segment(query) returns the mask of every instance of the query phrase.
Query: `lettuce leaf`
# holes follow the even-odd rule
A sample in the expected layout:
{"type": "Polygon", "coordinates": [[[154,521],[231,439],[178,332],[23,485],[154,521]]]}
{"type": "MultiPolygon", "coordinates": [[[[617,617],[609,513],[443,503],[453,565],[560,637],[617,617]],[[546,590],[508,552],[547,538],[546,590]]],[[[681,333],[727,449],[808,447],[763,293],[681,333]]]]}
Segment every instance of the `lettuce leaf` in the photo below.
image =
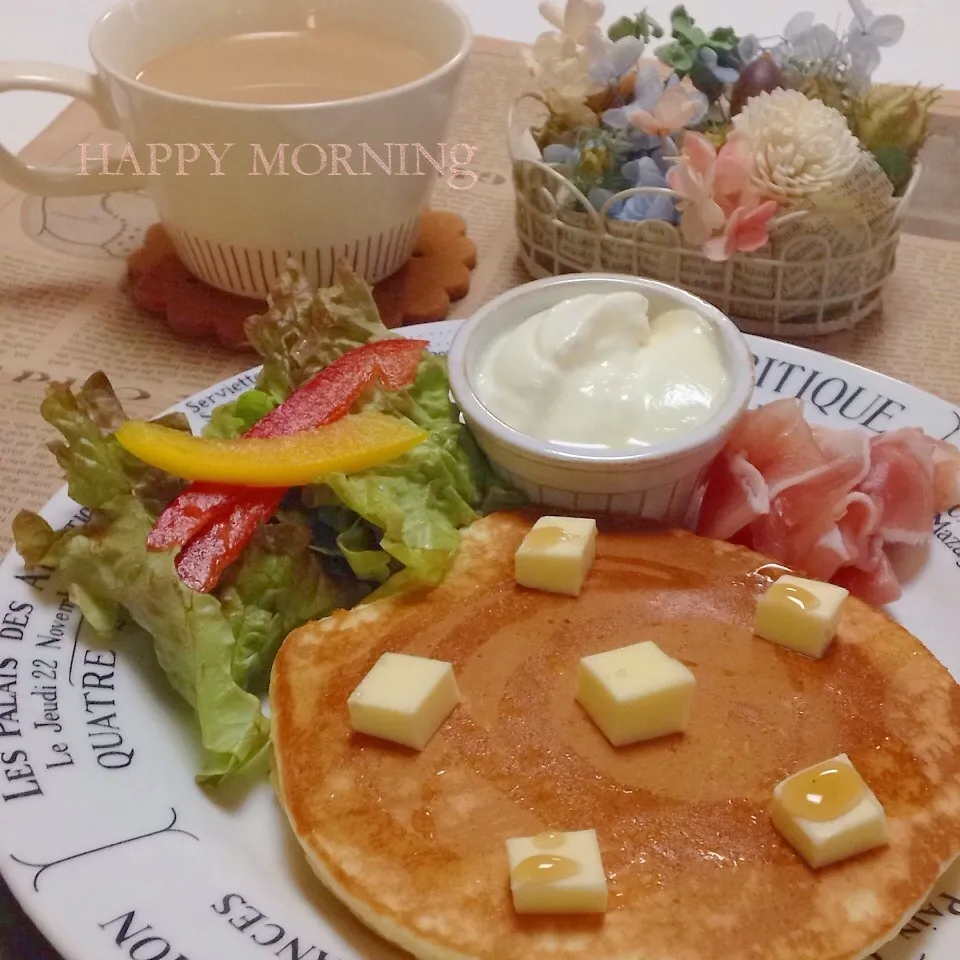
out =
{"type": "Polygon", "coordinates": [[[341,566],[362,582],[381,583],[392,575],[391,557],[379,549],[380,530],[341,504],[328,488],[312,487],[300,492],[302,513],[309,518],[313,534],[311,549],[328,558],[331,563],[340,562],[341,566]]]}
{"type": "Polygon", "coordinates": [[[217,590],[223,613],[236,639],[232,655],[232,674],[236,683],[245,689],[265,690],[270,668],[281,643],[288,633],[305,622],[324,616],[337,606],[350,604],[351,598],[349,589],[337,585],[326,574],[317,556],[311,549],[311,530],[301,515],[285,511],[272,523],[261,527],[237,564],[232,566],[217,590]]]}
{"type": "Polygon", "coordinates": [[[417,379],[407,391],[390,392],[375,388],[358,404],[364,409],[376,409],[409,420],[428,431],[427,439],[411,451],[387,463],[358,474],[334,474],[324,477],[323,485],[329,488],[343,505],[383,532],[378,549],[424,582],[437,583],[443,578],[459,546],[459,529],[470,524],[493,503],[498,509],[521,504],[523,498],[499,485],[487,461],[460,420],[459,410],[450,398],[446,358],[426,353],[421,361],[417,379]]]}
{"type": "MultiPolygon", "coordinates": [[[[193,592],[182,583],[174,567],[174,551],[149,552],[145,544],[157,513],[182,487],[182,482],[146,465],[125,452],[110,433],[125,417],[105,375],[94,374],[76,395],[65,384],[51,384],[40,411],[65,439],[52,445],[67,478],[70,494],[79,503],[92,509],[89,522],[63,531],[54,531],[40,516],[24,511],[13,521],[17,549],[27,564],[55,568],[65,580],[70,595],[97,634],[112,635],[122,609],[153,638],[154,652],[171,685],[197,713],[205,755],[199,780],[217,782],[252,761],[268,742],[270,726],[250,688],[263,676],[285,634],[296,625],[328,613],[338,604],[340,591],[326,575],[309,549],[309,533],[301,524],[280,523],[266,527],[239,559],[217,596],[193,592]]],[[[171,416],[166,423],[186,427],[184,419],[171,416]]]]}
{"type": "Polygon", "coordinates": [[[175,571],[172,552],[149,552],[145,543],[154,519],[133,494],[122,494],[103,504],[89,523],[58,535],[49,529],[49,548],[41,557],[32,553],[27,542],[37,541],[42,518],[22,512],[13,523],[18,548],[29,564],[56,568],[69,585],[69,595],[96,631],[108,638],[115,629],[119,606],[153,638],[156,656],[171,685],[198,714],[204,755],[200,781],[219,781],[255,758],[269,741],[269,723],[262,714],[259,699],[236,684],[231,670],[236,639],[216,597],[187,589],[175,571]]]}
{"type": "Polygon", "coordinates": [[[371,290],[364,281],[344,264],[337,265],[334,286],[315,290],[290,261],[287,272],[279,278],[268,299],[268,313],[249,318],[246,325],[247,339],[263,359],[263,368],[256,387],[281,402],[318,372],[343,354],[359,345],[393,335],[382,323],[371,290]]]}
{"type": "MultiPolygon", "coordinates": [[[[464,426],[450,397],[445,358],[424,353],[414,385],[392,393],[374,385],[360,397],[354,409],[375,409],[409,421],[428,431],[428,439],[404,456],[357,475],[334,474],[321,483],[290,491],[278,516],[263,526],[211,595],[191,591],[174,570],[174,551],[148,552],[145,541],[157,515],[183,488],[184,482],[143,464],[120,447],[111,434],[126,416],[105,375],[95,373],[76,394],[63,384],[52,384],[40,410],[64,439],[50,445],[66,475],[71,497],[92,512],[87,524],[56,532],[39,516],[23,511],[13,523],[17,547],[27,564],[53,567],[63,576],[71,596],[95,631],[109,636],[123,612],[152,637],[155,654],[171,685],[197,713],[204,752],[201,782],[218,782],[251,762],[267,744],[270,729],[257,698],[281,641],[293,628],[370,595],[441,580],[459,545],[459,529],[489,510],[518,504],[521,498],[500,484],[464,426]]],[[[346,267],[338,267],[335,286],[315,292],[294,269],[284,276],[272,293],[267,313],[248,322],[248,336],[264,360],[257,387],[214,411],[205,433],[222,437],[239,436],[316,373],[351,348],[394,335],[382,325],[369,288],[346,267]]],[[[188,430],[184,416],[162,417],[165,424],[188,430]]]]}
{"type": "MultiPolygon", "coordinates": [[[[355,475],[332,474],[302,492],[304,508],[319,510],[313,526],[327,526],[336,532],[336,546],[320,548],[341,555],[358,579],[380,583],[404,567],[421,582],[436,583],[443,577],[459,545],[458,529],[471,523],[489,507],[504,508],[521,504],[523,498],[501,485],[461,421],[459,410],[451,399],[445,357],[424,352],[414,384],[402,391],[388,391],[373,385],[356,403],[354,410],[375,410],[405,419],[428,431],[429,437],[411,452],[386,464],[355,475]],[[379,531],[378,543],[370,535],[371,529],[379,531]]],[[[365,343],[394,336],[381,322],[369,288],[345,266],[338,266],[334,287],[314,291],[293,267],[270,297],[268,313],[248,320],[247,335],[265,362],[256,388],[282,399],[343,353],[365,343]]]]}
{"type": "Polygon", "coordinates": [[[210,419],[202,432],[204,436],[221,439],[233,439],[245,433],[277,405],[277,401],[269,394],[256,389],[243,392],[237,399],[221,405],[213,410],[210,419]]]}
{"type": "Polygon", "coordinates": [[[479,516],[473,505],[479,500],[479,491],[470,470],[459,449],[460,424],[434,422],[426,440],[408,453],[376,468],[353,475],[329,474],[322,483],[334,493],[341,504],[381,531],[379,550],[411,570],[423,581],[435,583],[442,579],[459,545],[458,528],[468,525],[479,516]]]}
{"type": "MultiPolygon", "coordinates": [[[[146,465],[125,451],[110,434],[126,417],[105,373],[97,372],[88,379],[75,396],[67,384],[51,383],[40,408],[42,417],[60,432],[64,439],[48,445],[66,475],[69,495],[79,504],[93,508],[100,506],[121,494],[134,493],[149,507],[159,510],[183,488],[183,481],[146,465]]],[[[189,432],[189,425],[184,414],[172,414],[156,419],[158,423],[189,432]]]]}

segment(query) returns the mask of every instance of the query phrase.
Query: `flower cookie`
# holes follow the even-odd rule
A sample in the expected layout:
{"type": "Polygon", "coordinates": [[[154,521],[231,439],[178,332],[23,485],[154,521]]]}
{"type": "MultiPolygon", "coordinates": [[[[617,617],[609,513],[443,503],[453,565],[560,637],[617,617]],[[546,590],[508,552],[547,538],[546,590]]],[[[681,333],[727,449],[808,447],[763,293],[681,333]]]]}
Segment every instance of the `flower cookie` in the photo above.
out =
{"type": "Polygon", "coordinates": [[[460,216],[447,211],[428,211],[423,217],[412,257],[400,270],[374,287],[374,295],[384,324],[388,327],[436,321],[447,318],[452,302],[465,297],[470,287],[471,271],[476,265],[476,245],[466,235],[466,224],[460,216]]]}
{"type": "MultiPolygon", "coordinates": [[[[244,330],[246,318],[265,311],[265,302],[223,292],[194,277],[181,262],[171,240],[160,223],[154,223],[146,232],[143,245],[127,258],[133,299],[139,308],[151,313],[165,316],[167,323],[178,334],[188,339],[213,340],[230,349],[249,349],[244,330]]],[[[476,246],[466,235],[466,225],[461,217],[445,211],[429,211],[424,214],[412,258],[399,271],[374,286],[373,292],[384,324],[389,327],[440,320],[447,316],[452,302],[465,296],[469,289],[471,272],[476,263],[476,246]]]]}
{"type": "Polygon", "coordinates": [[[249,349],[244,330],[246,317],[263,312],[265,305],[263,301],[233,295],[210,286],[191,274],[180,260],[170,239],[160,223],[155,223],[146,230],[143,246],[128,256],[128,267],[132,282],[132,297],[137,306],[150,313],[163,315],[174,332],[188,339],[213,340],[230,349],[249,349]]]}

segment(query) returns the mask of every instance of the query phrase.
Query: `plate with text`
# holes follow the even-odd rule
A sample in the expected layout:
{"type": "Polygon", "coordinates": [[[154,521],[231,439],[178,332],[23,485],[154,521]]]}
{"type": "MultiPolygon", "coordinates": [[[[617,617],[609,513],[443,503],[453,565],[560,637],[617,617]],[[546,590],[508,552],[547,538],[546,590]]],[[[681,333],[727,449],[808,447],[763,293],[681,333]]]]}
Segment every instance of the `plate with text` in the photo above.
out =
{"type": "MultiPolygon", "coordinates": [[[[193,720],[166,683],[154,659],[150,640],[135,627],[125,625],[107,648],[86,625],[61,584],[42,571],[27,571],[14,551],[0,564],[0,871],[27,912],[66,960],[102,960],[113,957],[135,960],[396,960],[405,955],[369,932],[323,889],[307,866],[268,783],[266,759],[224,788],[207,792],[194,783],[200,755],[193,720]]],[[[757,366],[755,406],[782,397],[802,398],[810,421],[880,432],[915,425],[960,447],[960,409],[905,384],[811,350],[749,336],[757,366]]],[[[934,536],[922,565],[889,611],[932,650],[956,678],[960,678],[960,507],[934,518],[934,536]]],[[[872,960],[955,960],[960,954],[960,862],[949,871],[896,938],[873,955],[872,960]]],[[[215,407],[253,386],[256,371],[250,371],[190,398],[179,406],[198,430],[215,407]]],[[[61,491],[42,512],[56,527],[84,521],[86,514],[61,491]]],[[[458,326],[457,320],[403,329],[403,333],[428,338],[434,351],[445,352],[458,326]]]]}

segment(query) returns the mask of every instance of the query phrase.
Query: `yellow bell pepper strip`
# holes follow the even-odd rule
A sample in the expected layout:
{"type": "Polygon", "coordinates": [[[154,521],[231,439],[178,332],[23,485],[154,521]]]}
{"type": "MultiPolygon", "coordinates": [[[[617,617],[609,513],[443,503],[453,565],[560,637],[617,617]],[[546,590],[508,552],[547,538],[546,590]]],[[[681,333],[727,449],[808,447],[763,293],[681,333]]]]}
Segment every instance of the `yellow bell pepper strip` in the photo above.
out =
{"type": "Polygon", "coordinates": [[[319,428],[289,435],[263,438],[211,439],[192,435],[153,423],[133,420],[124,422],[114,434],[122,447],[143,462],[185,479],[251,487],[288,487],[309,484],[329,473],[355,473],[393,459],[422,442],[428,433],[403,420],[381,413],[369,412],[349,415],[319,428]]]}
{"type": "MultiPolygon", "coordinates": [[[[247,438],[272,437],[297,433],[331,423],[346,415],[363,390],[376,381],[386,390],[397,391],[414,382],[426,341],[397,338],[377,341],[350,350],[315,375],[246,433],[247,438]]],[[[238,555],[257,527],[275,512],[285,491],[282,487],[270,492],[193,482],[160,513],[148,538],[148,549],[163,550],[176,546],[184,548],[178,557],[178,566],[204,566],[191,561],[201,552],[211,554],[217,550],[223,555],[216,562],[226,565],[238,555]]],[[[210,575],[203,578],[209,590],[215,585],[217,575],[211,566],[210,575]]]]}
{"type": "MultiPolygon", "coordinates": [[[[257,528],[274,514],[286,491],[285,487],[254,488],[194,481],[159,515],[147,540],[148,549],[159,550],[180,546],[175,565],[182,581],[194,590],[208,592],[215,588],[222,573],[240,554],[257,528]]],[[[397,338],[372,342],[348,351],[314,376],[244,435],[248,439],[289,435],[329,424],[345,416],[368,385],[376,381],[386,390],[397,391],[415,382],[426,341],[397,338]]]]}

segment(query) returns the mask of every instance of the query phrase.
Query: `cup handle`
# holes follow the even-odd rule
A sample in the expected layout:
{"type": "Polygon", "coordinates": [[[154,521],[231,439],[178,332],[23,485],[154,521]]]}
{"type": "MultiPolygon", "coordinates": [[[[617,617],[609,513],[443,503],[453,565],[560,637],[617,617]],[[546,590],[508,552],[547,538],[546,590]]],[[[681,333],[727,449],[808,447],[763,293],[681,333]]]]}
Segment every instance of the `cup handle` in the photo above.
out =
{"type": "MultiPolygon", "coordinates": [[[[25,193],[46,196],[73,196],[99,194],[124,190],[140,190],[142,186],[135,173],[126,171],[113,174],[107,178],[88,172],[85,176],[80,166],[36,166],[27,163],[0,145],[0,178],[25,193]]],[[[94,75],[85,71],[53,64],[26,62],[0,63],[0,92],[24,90],[60,93],[85,101],[94,107],[101,120],[108,126],[114,126],[111,107],[98,78],[94,75]]],[[[98,173],[100,160],[98,156],[90,160],[96,164],[98,173]]]]}

